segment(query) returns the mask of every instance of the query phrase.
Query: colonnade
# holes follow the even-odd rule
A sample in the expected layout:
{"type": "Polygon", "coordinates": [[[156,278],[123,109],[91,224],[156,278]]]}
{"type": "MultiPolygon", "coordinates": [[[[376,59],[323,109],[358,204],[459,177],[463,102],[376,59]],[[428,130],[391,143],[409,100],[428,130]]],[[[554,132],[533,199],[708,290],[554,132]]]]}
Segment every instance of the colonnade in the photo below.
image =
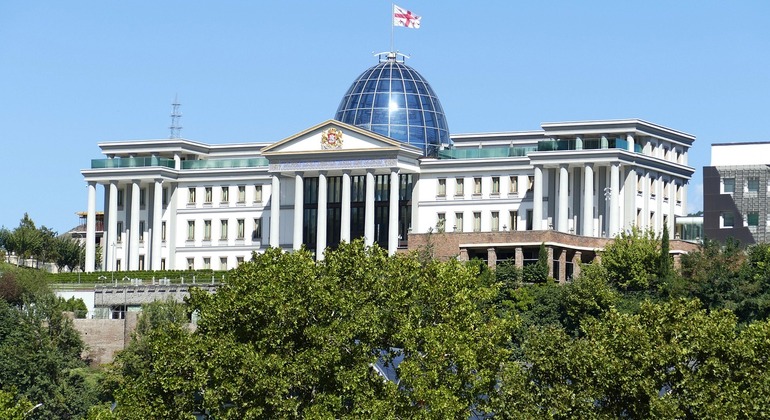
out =
{"type": "MultiPolygon", "coordinates": [[[[316,238],[317,259],[323,259],[323,251],[327,246],[327,221],[328,171],[319,171],[318,176],[318,190],[316,238]]],[[[393,255],[398,247],[399,193],[399,171],[393,167],[389,174],[389,193],[388,254],[393,255]]],[[[294,173],[294,195],[292,249],[296,250],[301,248],[303,244],[304,210],[304,173],[294,173]]],[[[375,233],[375,178],[373,170],[367,170],[365,177],[366,183],[364,223],[364,240],[366,245],[370,246],[374,243],[375,233]]],[[[280,247],[281,205],[280,199],[281,175],[276,173],[272,175],[272,189],[270,205],[270,235],[269,244],[273,247],[280,247]]],[[[340,224],[340,241],[350,242],[351,238],[350,224],[351,216],[351,171],[342,171],[341,211],[340,224]]]]}

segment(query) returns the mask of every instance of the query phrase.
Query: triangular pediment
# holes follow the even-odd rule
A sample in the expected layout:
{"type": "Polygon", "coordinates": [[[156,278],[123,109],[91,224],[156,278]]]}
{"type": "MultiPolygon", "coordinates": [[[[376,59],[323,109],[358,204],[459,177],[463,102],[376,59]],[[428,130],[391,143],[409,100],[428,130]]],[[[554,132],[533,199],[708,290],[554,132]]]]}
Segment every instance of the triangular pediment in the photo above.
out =
{"type": "Polygon", "coordinates": [[[266,147],[261,150],[262,155],[267,156],[303,154],[302,155],[321,153],[345,153],[373,151],[375,150],[384,151],[388,150],[397,151],[403,148],[404,144],[400,142],[367,130],[334,120],[329,120],[266,147]]]}

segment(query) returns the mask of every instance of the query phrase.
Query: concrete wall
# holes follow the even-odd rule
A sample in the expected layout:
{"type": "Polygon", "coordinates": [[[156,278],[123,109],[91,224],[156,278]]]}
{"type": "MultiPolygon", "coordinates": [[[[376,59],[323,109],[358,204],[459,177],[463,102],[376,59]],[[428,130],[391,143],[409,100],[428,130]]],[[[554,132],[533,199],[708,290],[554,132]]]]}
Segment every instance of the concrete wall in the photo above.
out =
{"type": "Polygon", "coordinates": [[[138,312],[127,312],[125,319],[73,319],[74,328],[81,334],[81,337],[86,345],[85,357],[91,360],[95,364],[102,364],[111,363],[114,359],[115,354],[120,350],[124,349],[131,339],[131,334],[136,328],[138,316],[138,312]]]}

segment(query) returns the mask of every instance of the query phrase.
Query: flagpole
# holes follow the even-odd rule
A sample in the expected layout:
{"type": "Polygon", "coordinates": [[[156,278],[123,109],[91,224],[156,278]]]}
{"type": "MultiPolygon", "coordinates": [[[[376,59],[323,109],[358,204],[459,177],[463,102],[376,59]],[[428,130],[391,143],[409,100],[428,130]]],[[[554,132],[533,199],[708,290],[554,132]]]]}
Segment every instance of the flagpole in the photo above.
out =
{"type": "Polygon", "coordinates": [[[393,16],[395,8],[394,3],[391,3],[391,6],[389,14],[390,14],[390,20],[389,18],[391,33],[390,52],[394,52],[394,20],[393,22],[394,17],[393,16]]]}

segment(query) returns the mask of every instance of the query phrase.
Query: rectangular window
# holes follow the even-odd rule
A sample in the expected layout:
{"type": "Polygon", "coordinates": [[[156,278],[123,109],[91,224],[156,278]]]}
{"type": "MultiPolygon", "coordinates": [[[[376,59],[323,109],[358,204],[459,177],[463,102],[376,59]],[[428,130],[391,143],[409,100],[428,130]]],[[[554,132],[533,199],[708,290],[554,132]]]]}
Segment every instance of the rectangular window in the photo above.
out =
{"type": "Polygon", "coordinates": [[[124,191],[122,188],[117,190],[117,204],[118,208],[123,208],[124,204],[124,191]]]}
{"type": "Polygon", "coordinates": [[[118,221],[117,224],[117,234],[116,243],[120,243],[122,242],[123,230],[123,223],[122,221],[118,221]]]}
{"type": "Polygon", "coordinates": [[[252,241],[261,241],[262,235],[262,219],[260,218],[255,218],[254,221],[254,228],[252,234],[252,241]]]}
{"type": "Polygon", "coordinates": [[[473,228],[474,232],[480,232],[481,230],[481,213],[479,212],[474,212],[473,215],[473,228]]]}
{"type": "Polygon", "coordinates": [[[194,258],[187,258],[187,269],[190,270],[194,270],[194,258]]]}
{"type": "Polygon", "coordinates": [[[211,267],[210,257],[204,257],[203,260],[203,269],[210,269],[211,267]]]}
{"type": "Polygon", "coordinates": [[[670,183],[664,181],[663,186],[663,196],[664,202],[668,202],[669,198],[669,191],[670,183]]]}
{"type": "Polygon", "coordinates": [[[455,196],[459,196],[460,197],[464,196],[464,179],[462,178],[457,178],[456,181],[455,196]]]}
{"type": "Polygon", "coordinates": [[[164,258],[161,259],[160,268],[161,270],[165,270],[166,268],[166,259],[164,258]]]}
{"type": "Polygon", "coordinates": [[[518,230],[518,211],[509,211],[509,221],[510,231],[514,231],[518,230]]]}
{"type": "Polygon", "coordinates": [[[204,220],[204,240],[207,241],[211,240],[211,220],[204,220]]]}
{"type": "Polygon", "coordinates": [[[140,208],[145,208],[146,204],[146,189],[142,188],[141,190],[140,188],[140,208]]]}
{"type": "Polygon", "coordinates": [[[720,216],[721,226],[719,227],[724,228],[733,228],[734,226],[734,214],[731,212],[722,212],[720,216]]]}
{"type": "Polygon", "coordinates": [[[228,261],[227,257],[220,257],[220,269],[223,270],[227,270],[227,267],[228,261]]]}
{"type": "Polygon", "coordinates": [[[514,194],[518,193],[518,176],[510,176],[509,193],[513,193],[514,194]]]}
{"type": "Polygon", "coordinates": [[[161,239],[162,241],[166,241],[166,223],[164,220],[161,224],[161,239]]]}
{"type": "Polygon", "coordinates": [[[140,242],[144,241],[145,223],[144,221],[140,221],[139,226],[139,240],[140,242]]]}
{"type": "Polygon", "coordinates": [[[480,177],[478,178],[474,178],[474,190],[473,194],[476,195],[480,195],[482,191],[482,186],[481,179],[480,177]]]}
{"type": "Polygon", "coordinates": [[[457,232],[463,232],[463,222],[464,222],[463,218],[463,214],[462,212],[458,212],[456,213],[455,214],[455,229],[453,229],[457,232]]]}
{"type": "Polygon", "coordinates": [[[229,186],[224,186],[222,187],[221,188],[221,203],[224,204],[228,204],[229,202],[229,186]]]}
{"type": "Polygon", "coordinates": [[[500,192],[500,177],[492,177],[492,194],[499,194],[500,192]]]}
{"type": "Polygon", "coordinates": [[[747,225],[750,227],[755,227],[759,226],[759,213],[757,212],[749,212],[746,217],[747,221],[747,225]]]}
{"type": "Polygon", "coordinates": [[[205,203],[207,204],[211,204],[213,199],[213,196],[212,187],[205,187],[205,203]]]}
{"type": "Polygon", "coordinates": [[[437,214],[437,219],[436,230],[441,233],[445,232],[446,221],[446,217],[444,212],[437,214]]]}
{"type": "Polygon", "coordinates": [[[188,222],[188,231],[187,240],[194,240],[195,238],[195,221],[191,220],[189,221],[188,222]]]}
{"type": "Polygon", "coordinates": [[[499,231],[499,212],[494,210],[491,214],[491,229],[494,233],[494,231],[499,231]]]}
{"type": "Polygon", "coordinates": [[[236,256],[237,266],[239,266],[244,263],[244,258],[241,256],[237,257],[236,256]]]}
{"type": "Polygon", "coordinates": [[[750,193],[757,193],[759,190],[759,178],[753,177],[747,177],[746,180],[745,187],[744,191],[750,193]]]}
{"type": "Polygon", "coordinates": [[[256,185],[255,188],[255,195],[254,199],[255,203],[261,205],[262,203],[262,185],[256,185]]]}
{"type": "Polygon", "coordinates": [[[534,184],[534,176],[529,176],[528,179],[528,186],[527,191],[529,191],[533,190],[534,184]]]}
{"type": "Polygon", "coordinates": [[[437,196],[440,197],[445,197],[446,195],[446,179],[442,178],[438,180],[438,185],[437,196]]]}
{"type": "Polygon", "coordinates": [[[651,198],[655,198],[656,196],[656,180],[653,178],[651,178],[649,184],[649,193],[651,198]]]}
{"type": "Polygon", "coordinates": [[[189,188],[188,189],[188,204],[195,204],[196,202],[196,189],[195,187],[191,187],[189,188]]]}
{"type": "Polygon", "coordinates": [[[674,188],[676,188],[676,200],[677,204],[681,204],[682,200],[682,196],[683,186],[678,185],[674,188]]]}
{"type": "Polygon", "coordinates": [[[245,220],[243,219],[238,219],[237,222],[237,239],[241,240],[244,239],[245,229],[245,220]]]}
{"type": "Polygon", "coordinates": [[[238,186],[238,203],[245,203],[245,186],[238,186]]]}
{"type": "Polygon", "coordinates": [[[643,190],[643,176],[639,175],[638,177],[637,175],[637,192],[638,194],[642,194],[643,190]]]}
{"type": "Polygon", "coordinates": [[[163,189],[162,187],[162,206],[165,208],[168,204],[168,189],[164,187],[163,189]]]}
{"type": "Polygon", "coordinates": [[[227,240],[228,236],[228,220],[226,219],[222,219],[221,222],[220,240],[227,240]]]}

